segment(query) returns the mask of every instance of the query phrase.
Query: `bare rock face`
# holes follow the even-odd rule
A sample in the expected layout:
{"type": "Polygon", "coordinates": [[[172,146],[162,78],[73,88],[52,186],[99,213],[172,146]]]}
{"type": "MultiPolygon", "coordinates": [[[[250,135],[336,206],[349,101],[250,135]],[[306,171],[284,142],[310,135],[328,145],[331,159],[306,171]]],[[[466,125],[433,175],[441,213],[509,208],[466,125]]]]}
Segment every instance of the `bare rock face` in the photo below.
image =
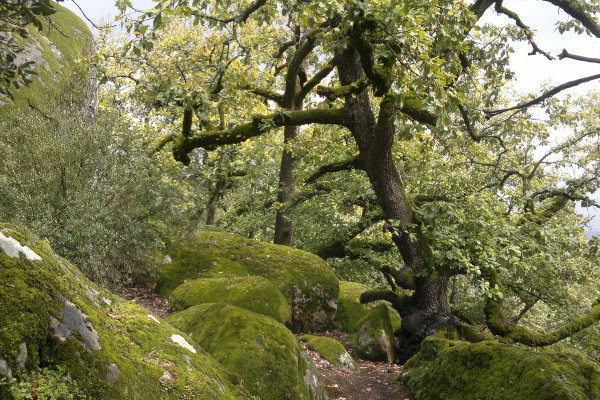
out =
{"type": "MultiPolygon", "coordinates": [[[[95,285],[83,276],[77,268],[54,253],[47,243],[25,229],[7,224],[0,224],[0,377],[20,379],[42,367],[58,379],[65,379],[89,398],[100,400],[127,399],[176,399],[187,398],[210,399],[246,399],[249,395],[239,386],[240,378],[229,372],[184,334],[132,302],[127,301],[95,285]]],[[[0,385],[0,399],[13,399],[8,385],[0,385]]]]}
{"type": "MultiPolygon", "coordinates": [[[[198,232],[193,239],[168,256],[170,261],[164,264],[157,286],[157,292],[165,296],[170,296],[176,288],[187,280],[212,278],[217,279],[231,279],[252,276],[262,277],[274,285],[287,301],[291,310],[291,319],[286,325],[294,332],[318,332],[331,329],[337,308],[337,299],[339,291],[339,282],[334,273],[322,259],[310,253],[289,247],[270,244],[247,239],[233,234],[213,232],[198,232]]],[[[222,302],[216,299],[212,302],[222,302]]]]}

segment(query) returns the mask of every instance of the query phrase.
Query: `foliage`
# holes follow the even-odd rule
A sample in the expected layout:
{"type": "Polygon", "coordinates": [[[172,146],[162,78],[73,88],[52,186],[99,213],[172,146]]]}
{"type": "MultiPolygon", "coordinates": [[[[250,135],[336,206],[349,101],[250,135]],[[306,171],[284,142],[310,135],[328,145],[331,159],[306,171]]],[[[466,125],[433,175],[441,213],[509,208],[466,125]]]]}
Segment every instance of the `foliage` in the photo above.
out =
{"type": "Polygon", "coordinates": [[[84,273],[96,282],[113,287],[118,287],[135,279],[145,279],[153,272],[144,270],[145,260],[149,254],[189,228],[196,210],[193,188],[187,187],[185,175],[178,177],[179,166],[161,159],[150,160],[146,154],[143,138],[127,125],[123,114],[118,110],[103,110],[92,122],[85,112],[80,94],[86,81],[82,76],[63,81],[62,92],[50,104],[60,104],[59,108],[16,110],[0,121],[0,202],[0,220],[25,225],[48,240],[60,254],[78,264],[84,273]]]}
{"type": "MultiPolygon", "coordinates": [[[[72,380],[62,367],[58,366],[56,370],[52,369],[44,368],[34,371],[24,373],[19,379],[14,378],[8,382],[10,394],[13,396],[14,400],[35,399],[44,400],[67,400],[86,399],[85,395],[78,387],[76,381],[72,380]]],[[[0,384],[4,384],[2,382],[5,378],[0,379],[0,384]]]]}
{"type": "MultiPolygon", "coordinates": [[[[501,303],[514,321],[538,301],[565,310],[573,303],[572,293],[594,280],[598,269],[583,231],[586,221],[574,211],[575,202],[594,203],[587,197],[599,187],[598,162],[597,94],[581,98],[554,98],[559,88],[542,87],[543,96],[521,95],[511,90],[510,56],[513,41],[528,41],[539,54],[549,56],[537,47],[530,30],[517,21],[517,28],[478,24],[478,19],[495,3],[497,11],[516,18],[501,3],[482,0],[469,4],[460,1],[404,2],[327,1],[308,4],[291,0],[275,2],[185,1],[162,1],[138,19],[122,18],[123,26],[135,36],[123,40],[121,48],[98,54],[94,60],[106,78],[118,82],[121,77],[101,62],[125,57],[137,66],[125,74],[131,82],[132,101],[163,104],[181,125],[167,131],[156,150],[170,145],[175,159],[189,165],[195,148],[211,151],[220,146],[240,146],[236,160],[258,178],[234,184],[226,208],[216,221],[219,227],[262,239],[270,238],[273,210],[289,209],[297,229],[296,245],[317,252],[331,244],[339,258],[391,265],[349,246],[350,240],[365,232],[367,243],[382,236],[368,229],[383,219],[382,234],[395,244],[405,264],[393,269],[398,286],[415,290],[415,299],[403,313],[427,313],[433,331],[450,320],[446,298],[447,282],[455,283],[454,308],[466,310],[492,302],[501,303]],[[296,179],[307,181],[306,193],[285,204],[275,203],[277,150],[267,146],[281,126],[303,126],[299,139],[290,145],[297,162],[296,179]],[[165,50],[176,51],[166,35],[187,35],[199,31],[183,59],[158,57],[165,50]],[[382,217],[371,219],[369,196],[375,193],[382,217]],[[223,123],[223,103],[236,112],[232,124],[223,123]],[[307,76],[306,90],[296,88],[296,76],[302,70],[307,76]],[[305,99],[305,110],[290,112],[290,103],[305,99]],[[313,173],[328,164],[337,175],[323,173],[311,180],[313,173]],[[538,105],[545,116],[537,120],[526,110],[538,105]],[[358,156],[361,165],[340,162],[358,156]],[[257,33],[268,30],[268,43],[257,33]],[[441,298],[436,301],[426,298],[433,293],[441,298]]],[[[595,20],[596,6],[595,2],[576,10],[565,3],[554,4],[578,21],[569,26],[600,36],[595,20]]],[[[429,330],[403,317],[403,344],[414,336],[415,349],[429,330]]]]}

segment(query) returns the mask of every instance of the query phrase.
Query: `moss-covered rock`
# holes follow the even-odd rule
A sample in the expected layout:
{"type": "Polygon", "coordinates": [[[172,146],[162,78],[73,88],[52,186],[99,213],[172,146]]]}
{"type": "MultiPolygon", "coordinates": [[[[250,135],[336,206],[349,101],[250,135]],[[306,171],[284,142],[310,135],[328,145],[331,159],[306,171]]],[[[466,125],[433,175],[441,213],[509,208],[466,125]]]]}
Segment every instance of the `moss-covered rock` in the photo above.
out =
{"type": "Polygon", "coordinates": [[[322,331],[330,327],[337,308],[336,301],[339,290],[339,283],[334,273],[322,259],[310,253],[284,246],[269,244],[247,239],[233,234],[213,232],[198,232],[191,241],[169,255],[171,261],[163,269],[157,284],[157,292],[168,297],[183,282],[190,279],[253,276],[260,276],[275,284],[287,300],[292,310],[291,329],[295,332],[322,331]]]}
{"type": "MultiPolygon", "coordinates": [[[[89,399],[99,400],[132,399],[242,399],[248,397],[239,386],[239,378],[227,371],[200,347],[192,345],[189,338],[136,304],[127,301],[93,284],[82,275],[78,269],[54,253],[47,243],[25,229],[6,224],[0,224],[0,378],[19,378],[42,367],[46,371],[63,371],[89,399]]],[[[0,384],[0,399],[11,399],[8,386],[0,384]]]]}
{"type": "Polygon", "coordinates": [[[386,304],[388,307],[392,325],[393,332],[398,332],[401,324],[401,318],[397,311],[386,301],[378,301],[366,304],[360,304],[360,298],[361,294],[372,289],[365,285],[354,283],[340,281],[340,285],[339,294],[337,302],[338,308],[335,318],[334,323],[338,329],[350,333],[355,333],[358,329],[362,320],[369,310],[381,304],[386,304]]]}
{"type": "Polygon", "coordinates": [[[597,365],[578,352],[564,348],[548,349],[533,349],[520,345],[507,345],[489,341],[473,344],[432,337],[428,337],[422,344],[420,352],[405,364],[403,374],[399,377],[399,381],[410,388],[416,400],[477,400],[481,399],[494,400],[583,400],[600,399],[600,371],[597,365]]]}
{"type": "Polygon", "coordinates": [[[246,277],[199,279],[186,282],[176,288],[171,297],[171,307],[173,311],[181,311],[197,304],[210,303],[220,303],[234,305],[272,318],[281,323],[289,322],[291,318],[291,310],[286,299],[274,284],[261,277],[250,276],[246,277]]]}
{"type": "Polygon", "coordinates": [[[51,16],[53,22],[52,27],[44,18],[40,19],[44,27],[40,32],[31,25],[26,28],[30,34],[26,40],[19,37],[15,39],[18,44],[24,47],[24,51],[20,53],[16,61],[19,65],[27,61],[34,61],[37,74],[29,86],[24,86],[17,90],[13,89],[14,101],[5,96],[0,96],[0,116],[5,117],[13,108],[33,107],[43,110],[57,105],[52,103],[52,97],[49,93],[61,89],[57,83],[63,80],[72,74],[79,73],[75,62],[93,48],[93,37],[87,25],[72,12],[56,3],[52,3],[59,11],[51,16]]]}
{"type": "Polygon", "coordinates": [[[294,335],[283,325],[271,318],[236,307],[223,304],[200,304],[168,317],[167,321],[179,329],[189,334],[193,341],[206,350],[228,370],[242,377],[244,386],[248,391],[264,400],[297,399],[324,399],[323,391],[317,380],[312,363],[304,354],[294,335]]]}
{"type": "Polygon", "coordinates": [[[356,370],[357,368],[353,359],[340,342],[334,339],[322,336],[304,335],[298,338],[298,340],[306,342],[308,348],[316,352],[324,359],[334,366],[350,370],[356,370]]]}
{"type": "Polygon", "coordinates": [[[387,304],[382,304],[372,309],[361,319],[357,333],[357,348],[359,356],[364,359],[374,361],[382,361],[393,362],[395,354],[395,342],[391,322],[389,308],[387,304]]]}

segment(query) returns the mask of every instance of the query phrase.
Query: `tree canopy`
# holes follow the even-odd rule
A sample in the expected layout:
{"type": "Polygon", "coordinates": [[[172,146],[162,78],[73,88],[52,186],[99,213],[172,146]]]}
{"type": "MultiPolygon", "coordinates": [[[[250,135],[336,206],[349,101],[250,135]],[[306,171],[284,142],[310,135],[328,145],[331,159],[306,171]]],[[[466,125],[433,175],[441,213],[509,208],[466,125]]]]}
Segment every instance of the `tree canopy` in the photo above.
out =
{"type": "MultiPolygon", "coordinates": [[[[576,202],[597,206],[588,196],[598,188],[598,96],[595,92],[584,98],[558,97],[562,91],[600,78],[564,76],[562,85],[544,88],[539,96],[518,94],[509,89],[513,76],[508,64],[512,41],[528,41],[535,57],[555,58],[536,43],[533,30],[500,0],[478,0],[471,3],[451,0],[419,1],[234,1],[164,0],[135,20],[126,18],[127,2],[118,2],[128,36],[117,40],[108,34],[91,63],[97,66],[103,82],[111,81],[143,115],[155,134],[160,135],[153,152],[170,146],[174,159],[185,164],[208,162],[208,152],[216,152],[211,165],[215,173],[209,205],[216,205],[229,188],[231,206],[217,217],[226,227],[265,237],[272,221],[265,217],[262,229],[244,227],[238,220],[251,209],[253,217],[274,209],[284,217],[275,221],[275,238],[279,224],[291,223],[300,241],[290,241],[325,257],[369,259],[364,250],[389,251],[392,242],[401,261],[379,260],[393,290],[370,292],[362,300],[390,299],[403,317],[401,362],[415,353],[424,337],[451,327],[460,337],[479,338],[481,332],[466,315],[449,304],[457,292],[478,296],[488,329],[503,339],[542,347],[567,337],[600,320],[599,302],[591,300],[592,312],[542,336],[518,325],[520,313],[508,323],[505,301],[515,301],[524,313],[540,300],[554,305],[569,295],[565,283],[585,283],[595,278],[595,246],[588,243],[582,229],[586,221],[573,211],[576,202]],[[515,25],[501,26],[477,23],[486,12],[508,15],[515,25]],[[541,108],[544,118],[534,118],[532,107],[541,108]],[[329,230],[331,220],[338,228],[329,230]]],[[[572,18],[557,25],[560,33],[571,30],[600,38],[597,1],[578,3],[548,0],[572,18]]],[[[557,57],[596,63],[600,60],[564,51],[557,57]]]]}

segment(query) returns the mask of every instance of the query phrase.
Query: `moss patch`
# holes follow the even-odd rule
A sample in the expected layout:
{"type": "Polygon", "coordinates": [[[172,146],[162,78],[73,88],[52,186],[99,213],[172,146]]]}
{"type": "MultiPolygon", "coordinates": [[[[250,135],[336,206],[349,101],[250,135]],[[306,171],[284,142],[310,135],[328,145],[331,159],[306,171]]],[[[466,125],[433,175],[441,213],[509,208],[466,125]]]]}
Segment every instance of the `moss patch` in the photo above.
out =
{"type": "Polygon", "coordinates": [[[343,331],[351,333],[355,333],[360,326],[361,319],[373,308],[381,304],[387,304],[389,310],[393,332],[398,332],[401,324],[401,318],[397,311],[391,307],[389,303],[385,301],[378,301],[366,304],[360,304],[360,298],[361,294],[372,289],[365,285],[354,283],[340,281],[340,287],[338,299],[338,310],[335,317],[335,324],[343,331]]]}
{"type": "Polygon", "coordinates": [[[372,309],[361,319],[357,333],[357,349],[360,357],[367,360],[393,362],[395,354],[395,342],[391,322],[389,308],[388,304],[382,304],[372,309]]]}
{"type": "Polygon", "coordinates": [[[213,232],[198,232],[192,240],[170,255],[172,262],[163,269],[157,284],[157,292],[168,297],[178,285],[189,279],[253,276],[260,276],[274,283],[287,300],[292,310],[292,318],[290,326],[294,332],[326,330],[330,327],[337,308],[336,301],[339,290],[339,283],[334,273],[322,259],[310,253],[284,246],[269,244],[247,239],[233,234],[213,232]]]}
{"type": "Polygon", "coordinates": [[[306,342],[307,346],[312,350],[317,352],[322,358],[326,360],[334,366],[346,369],[354,370],[357,368],[354,361],[339,341],[327,337],[310,335],[303,335],[297,339],[306,342]]]}
{"type": "Polygon", "coordinates": [[[299,344],[294,336],[285,326],[270,318],[233,306],[222,304],[200,304],[168,317],[167,322],[189,334],[196,343],[207,351],[230,371],[242,377],[244,386],[248,391],[264,400],[293,399],[320,399],[320,387],[315,394],[314,386],[308,384],[317,378],[309,374],[309,367],[299,344]]]}
{"type": "MultiPolygon", "coordinates": [[[[6,224],[0,224],[0,322],[0,376],[19,378],[42,367],[48,370],[63,369],[89,399],[101,400],[106,399],[241,399],[249,397],[237,385],[239,378],[227,371],[198,346],[192,346],[189,338],[135,304],[127,301],[93,284],[82,275],[78,269],[54,253],[47,243],[25,229],[6,224]]],[[[0,399],[12,399],[6,386],[0,384],[0,399]]]]}
{"type": "Polygon", "coordinates": [[[536,350],[520,345],[506,345],[491,341],[472,344],[431,337],[422,342],[421,351],[405,364],[403,373],[399,380],[411,390],[417,400],[441,399],[456,400],[470,400],[480,399],[497,400],[512,399],[516,400],[577,399],[600,399],[600,372],[597,365],[576,351],[557,348],[553,349],[536,350]]]}
{"type": "Polygon", "coordinates": [[[291,311],[286,299],[274,284],[261,277],[250,276],[246,277],[199,279],[186,282],[179,286],[173,293],[171,297],[171,306],[173,311],[180,311],[195,305],[205,303],[220,303],[234,305],[272,318],[281,323],[289,322],[291,318],[291,311]]]}

